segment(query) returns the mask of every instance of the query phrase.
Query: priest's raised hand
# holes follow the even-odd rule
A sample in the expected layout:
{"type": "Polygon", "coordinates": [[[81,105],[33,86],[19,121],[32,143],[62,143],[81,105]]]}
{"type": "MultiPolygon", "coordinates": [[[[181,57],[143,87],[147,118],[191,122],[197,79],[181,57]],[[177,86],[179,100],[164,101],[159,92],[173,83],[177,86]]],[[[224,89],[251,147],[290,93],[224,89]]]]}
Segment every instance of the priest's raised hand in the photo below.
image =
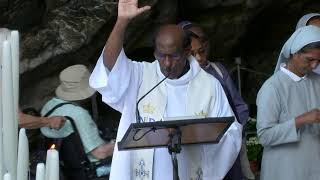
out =
{"type": "Polygon", "coordinates": [[[138,0],[119,0],[118,9],[118,19],[129,20],[146,11],[150,9],[152,7],[148,6],[144,6],[139,8],[138,5],[138,0]]]}

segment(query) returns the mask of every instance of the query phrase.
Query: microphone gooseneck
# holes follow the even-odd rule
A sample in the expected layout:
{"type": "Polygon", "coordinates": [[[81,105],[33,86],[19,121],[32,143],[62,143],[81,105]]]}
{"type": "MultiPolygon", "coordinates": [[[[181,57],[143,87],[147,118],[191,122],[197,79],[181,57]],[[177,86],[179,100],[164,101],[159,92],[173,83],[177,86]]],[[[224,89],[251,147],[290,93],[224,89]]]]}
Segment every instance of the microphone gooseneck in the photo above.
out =
{"type": "Polygon", "coordinates": [[[170,73],[168,75],[159,82],[145,94],[141,97],[139,99],[136,104],[136,121],[137,123],[141,123],[140,115],[139,111],[138,106],[142,99],[143,99],[152,91],[158,86],[165,80],[169,77],[170,73]]]}

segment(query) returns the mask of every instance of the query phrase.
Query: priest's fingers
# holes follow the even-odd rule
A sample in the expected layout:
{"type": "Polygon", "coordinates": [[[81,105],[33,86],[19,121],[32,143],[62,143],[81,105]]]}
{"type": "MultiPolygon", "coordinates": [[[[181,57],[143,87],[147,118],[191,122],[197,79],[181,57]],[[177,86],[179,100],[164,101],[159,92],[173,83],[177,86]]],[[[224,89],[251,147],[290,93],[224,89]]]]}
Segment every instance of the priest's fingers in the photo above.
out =
{"type": "Polygon", "coordinates": [[[143,7],[142,7],[137,10],[138,12],[138,14],[140,14],[146,11],[151,9],[151,6],[145,6],[143,7]]]}

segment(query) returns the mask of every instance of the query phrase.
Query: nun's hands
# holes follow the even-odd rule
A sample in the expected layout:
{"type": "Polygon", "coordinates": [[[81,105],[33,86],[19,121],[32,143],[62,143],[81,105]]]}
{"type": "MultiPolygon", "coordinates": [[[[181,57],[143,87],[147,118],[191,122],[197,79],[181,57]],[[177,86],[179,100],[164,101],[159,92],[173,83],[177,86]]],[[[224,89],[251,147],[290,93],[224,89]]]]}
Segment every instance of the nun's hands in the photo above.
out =
{"type": "Polygon", "coordinates": [[[314,109],[301,115],[296,118],[296,127],[298,128],[303,124],[309,124],[316,123],[320,123],[320,109],[316,108],[317,109],[314,109]]]}

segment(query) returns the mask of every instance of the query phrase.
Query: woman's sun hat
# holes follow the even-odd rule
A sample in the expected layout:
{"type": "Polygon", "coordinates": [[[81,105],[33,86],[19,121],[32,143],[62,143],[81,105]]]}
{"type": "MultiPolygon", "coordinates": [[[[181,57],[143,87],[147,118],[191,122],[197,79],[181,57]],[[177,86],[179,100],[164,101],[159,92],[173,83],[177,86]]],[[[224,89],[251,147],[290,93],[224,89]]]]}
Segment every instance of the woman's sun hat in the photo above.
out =
{"type": "Polygon", "coordinates": [[[86,66],[79,64],[77,65],[73,65],[68,67],[61,72],[59,77],[60,79],[60,84],[57,88],[55,92],[57,97],[67,101],[74,101],[86,99],[92,96],[95,92],[95,90],[90,87],[89,84],[89,79],[90,73],[86,66]]]}

